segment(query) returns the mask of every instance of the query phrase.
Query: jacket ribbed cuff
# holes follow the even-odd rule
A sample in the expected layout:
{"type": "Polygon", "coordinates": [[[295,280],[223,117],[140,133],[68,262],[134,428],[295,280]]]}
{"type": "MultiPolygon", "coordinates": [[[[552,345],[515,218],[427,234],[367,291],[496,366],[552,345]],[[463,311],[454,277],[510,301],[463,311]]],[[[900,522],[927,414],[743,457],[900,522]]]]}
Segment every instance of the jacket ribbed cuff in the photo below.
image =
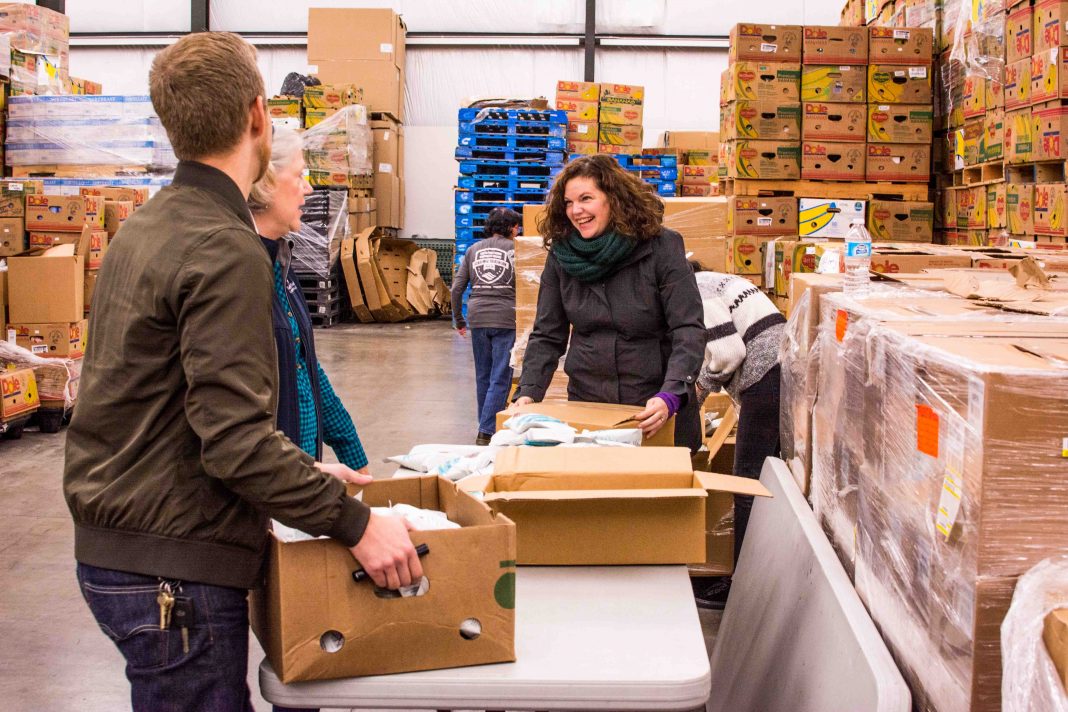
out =
{"type": "Polygon", "coordinates": [[[328,535],[351,548],[359,542],[363,535],[369,522],[370,507],[345,494],[342,497],[341,511],[329,531],[328,535]]]}

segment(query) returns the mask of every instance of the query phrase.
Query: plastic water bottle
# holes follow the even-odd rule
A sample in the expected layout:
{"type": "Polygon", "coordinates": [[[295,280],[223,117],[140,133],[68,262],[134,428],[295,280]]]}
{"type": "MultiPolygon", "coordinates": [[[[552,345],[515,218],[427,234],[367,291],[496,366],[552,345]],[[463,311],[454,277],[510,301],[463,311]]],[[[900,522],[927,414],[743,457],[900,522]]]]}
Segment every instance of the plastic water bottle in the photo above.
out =
{"type": "Polygon", "coordinates": [[[856,296],[862,296],[868,293],[870,289],[870,271],[872,251],[872,237],[863,224],[854,223],[850,228],[845,239],[844,264],[844,293],[856,296]]]}

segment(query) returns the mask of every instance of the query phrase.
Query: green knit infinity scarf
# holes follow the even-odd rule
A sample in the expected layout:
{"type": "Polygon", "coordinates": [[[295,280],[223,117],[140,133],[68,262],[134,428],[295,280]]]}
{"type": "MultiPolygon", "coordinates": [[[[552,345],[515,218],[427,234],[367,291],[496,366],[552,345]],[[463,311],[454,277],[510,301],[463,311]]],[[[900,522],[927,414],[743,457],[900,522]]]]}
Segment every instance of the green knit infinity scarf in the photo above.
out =
{"type": "Polygon", "coordinates": [[[566,239],[555,241],[552,246],[552,252],[568,274],[584,283],[595,282],[606,278],[615,272],[623,261],[629,257],[637,245],[637,240],[613,231],[608,231],[597,238],[584,239],[576,232],[571,233],[566,239]]]}

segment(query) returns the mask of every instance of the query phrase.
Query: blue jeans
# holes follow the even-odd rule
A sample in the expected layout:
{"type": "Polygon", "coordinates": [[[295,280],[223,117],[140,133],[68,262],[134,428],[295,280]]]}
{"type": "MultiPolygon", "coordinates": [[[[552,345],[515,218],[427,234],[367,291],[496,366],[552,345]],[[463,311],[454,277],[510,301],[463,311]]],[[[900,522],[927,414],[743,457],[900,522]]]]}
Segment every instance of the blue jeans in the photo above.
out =
{"type": "Polygon", "coordinates": [[[491,435],[496,431],[496,414],[505,408],[510,388],[513,370],[509,365],[510,353],[515,341],[516,329],[492,328],[470,328],[475,366],[479,432],[491,435]]]}
{"type": "Polygon", "coordinates": [[[157,601],[160,583],[159,578],[95,567],[78,563],[77,574],[82,593],[99,626],[118,648],[126,660],[126,676],[131,682],[132,712],[253,712],[247,680],[248,640],[249,635],[247,590],[184,582],[178,595],[191,599],[194,619],[188,631],[188,648],[186,652],[181,630],[172,618],[169,629],[160,630],[160,609],[157,601]]]}

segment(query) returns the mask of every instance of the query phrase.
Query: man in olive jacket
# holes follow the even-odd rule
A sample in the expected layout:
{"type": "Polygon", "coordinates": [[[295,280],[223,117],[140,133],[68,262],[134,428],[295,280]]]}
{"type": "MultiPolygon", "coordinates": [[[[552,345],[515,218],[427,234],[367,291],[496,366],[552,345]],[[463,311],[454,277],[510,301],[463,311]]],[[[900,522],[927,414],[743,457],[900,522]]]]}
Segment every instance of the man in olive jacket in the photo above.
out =
{"type": "Polygon", "coordinates": [[[254,227],[245,199],[269,160],[271,131],[255,50],[235,34],[201,32],[185,37],[155,57],[150,75],[151,98],[180,161],[173,181],[132,216],[111,245],[95,291],[80,393],[67,438],[64,492],[75,523],[75,550],[82,593],[100,626],[126,658],[134,710],[252,710],[247,684],[248,628],[246,593],[261,577],[270,517],[314,535],[329,535],[346,545],[379,586],[397,587],[423,575],[403,520],[372,515],[367,507],[346,495],[343,481],[366,482],[345,466],[317,464],[275,428],[276,365],[271,323],[272,269],[254,227]]]}

